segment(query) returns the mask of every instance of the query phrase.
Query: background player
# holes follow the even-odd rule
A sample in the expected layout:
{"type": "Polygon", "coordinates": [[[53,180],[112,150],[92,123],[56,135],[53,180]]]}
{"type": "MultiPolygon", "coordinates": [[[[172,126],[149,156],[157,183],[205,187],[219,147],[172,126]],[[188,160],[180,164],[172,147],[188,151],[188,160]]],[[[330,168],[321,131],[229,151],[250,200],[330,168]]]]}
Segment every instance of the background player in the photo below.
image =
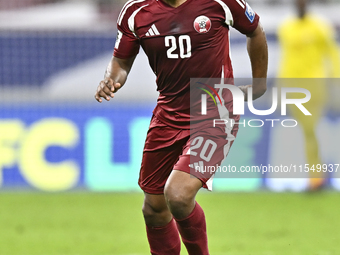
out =
{"type": "MultiPolygon", "coordinates": [[[[314,79],[317,78],[340,77],[340,57],[333,30],[330,24],[318,17],[312,14],[307,12],[307,8],[308,0],[295,0],[297,16],[287,19],[280,27],[278,31],[278,36],[282,51],[282,60],[279,72],[279,78],[314,78],[312,79],[294,79],[284,82],[284,86],[294,86],[307,89],[311,92],[311,100],[304,106],[311,112],[312,116],[305,116],[297,107],[290,107],[291,114],[296,119],[303,129],[307,161],[311,166],[322,163],[319,153],[319,146],[315,132],[316,127],[322,115],[325,106],[327,94],[327,88],[324,79],[314,79]]],[[[310,190],[318,190],[324,183],[324,174],[310,171],[310,190]]]]}
{"type": "MultiPolygon", "coordinates": [[[[157,76],[157,88],[160,94],[150,125],[144,148],[139,183],[145,194],[143,211],[151,254],[178,255],[181,247],[179,233],[190,255],[209,254],[207,240],[205,217],[202,208],[195,202],[195,196],[201,187],[209,188],[212,180],[209,176],[190,177],[190,147],[192,143],[190,121],[190,78],[233,78],[233,74],[229,52],[229,26],[233,26],[242,33],[247,35],[248,41],[247,45],[254,78],[267,78],[267,47],[265,35],[259,22],[259,17],[244,0],[130,0],[123,8],[118,19],[118,34],[113,57],[106,71],[105,78],[98,87],[95,97],[101,103],[103,98],[109,101],[125,82],[140,45],[148,57],[150,66],[157,76]]],[[[219,163],[224,159],[230,147],[229,138],[236,135],[237,126],[228,134],[219,134],[210,138],[222,149],[223,153],[214,153],[214,160],[219,163]]],[[[218,91],[224,102],[221,107],[226,116],[237,120],[238,116],[232,115],[232,97],[230,91],[218,91]]],[[[253,97],[258,98],[266,91],[266,79],[253,79],[253,97]]],[[[219,114],[215,108],[207,110],[219,114]]],[[[202,132],[199,137],[195,132],[196,137],[205,138],[202,132]]]]}

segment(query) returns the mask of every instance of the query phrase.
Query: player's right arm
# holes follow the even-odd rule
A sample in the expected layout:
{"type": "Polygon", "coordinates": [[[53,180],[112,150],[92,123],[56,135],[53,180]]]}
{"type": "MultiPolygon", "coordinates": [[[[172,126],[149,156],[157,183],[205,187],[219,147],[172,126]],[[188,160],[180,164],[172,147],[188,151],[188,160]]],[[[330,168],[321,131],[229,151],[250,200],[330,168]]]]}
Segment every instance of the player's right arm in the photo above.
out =
{"type": "Polygon", "coordinates": [[[101,103],[103,98],[108,101],[110,101],[110,98],[113,98],[115,93],[125,84],[128,75],[133,63],[136,56],[131,57],[127,59],[121,59],[113,56],[106,70],[104,78],[100,83],[97,89],[95,96],[96,100],[101,103]]]}
{"type": "Polygon", "coordinates": [[[114,97],[114,93],[118,91],[122,87],[126,81],[128,75],[137,54],[138,54],[140,45],[138,37],[134,34],[134,27],[128,19],[134,14],[135,10],[139,8],[138,4],[140,1],[133,2],[129,1],[124,6],[118,18],[117,23],[117,27],[118,31],[116,40],[114,50],[113,56],[106,70],[104,78],[100,83],[95,94],[95,98],[98,102],[102,102],[102,98],[108,101],[114,97]]]}

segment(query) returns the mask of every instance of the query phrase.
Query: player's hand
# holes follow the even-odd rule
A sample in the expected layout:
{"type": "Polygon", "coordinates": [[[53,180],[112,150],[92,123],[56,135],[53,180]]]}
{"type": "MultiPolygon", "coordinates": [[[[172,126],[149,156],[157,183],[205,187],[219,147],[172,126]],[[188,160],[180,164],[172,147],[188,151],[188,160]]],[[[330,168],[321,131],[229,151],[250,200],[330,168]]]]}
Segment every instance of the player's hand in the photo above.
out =
{"type": "Polygon", "coordinates": [[[120,89],[122,85],[119,83],[114,82],[111,78],[107,78],[100,82],[95,95],[95,99],[99,102],[101,103],[103,98],[108,101],[110,101],[110,98],[113,98],[115,93],[120,89]]]}

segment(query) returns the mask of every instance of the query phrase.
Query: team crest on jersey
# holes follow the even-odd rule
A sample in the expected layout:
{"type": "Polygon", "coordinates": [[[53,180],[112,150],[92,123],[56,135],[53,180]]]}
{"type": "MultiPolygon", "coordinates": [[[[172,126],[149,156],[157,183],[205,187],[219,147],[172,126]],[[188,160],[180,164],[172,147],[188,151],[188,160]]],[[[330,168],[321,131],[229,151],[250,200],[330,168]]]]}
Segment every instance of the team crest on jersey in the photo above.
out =
{"type": "Polygon", "coordinates": [[[200,16],[196,18],[194,22],[194,26],[195,30],[199,33],[206,33],[210,30],[211,26],[211,21],[208,17],[204,16],[200,16]]]}

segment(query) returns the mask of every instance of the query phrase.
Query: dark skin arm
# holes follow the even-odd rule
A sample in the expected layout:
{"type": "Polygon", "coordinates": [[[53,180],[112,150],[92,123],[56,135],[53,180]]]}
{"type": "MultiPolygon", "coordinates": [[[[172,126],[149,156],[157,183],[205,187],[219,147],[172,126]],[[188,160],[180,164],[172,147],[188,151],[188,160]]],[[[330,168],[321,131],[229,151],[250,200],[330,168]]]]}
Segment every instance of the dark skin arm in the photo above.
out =
{"type": "Polygon", "coordinates": [[[247,88],[252,86],[253,92],[253,100],[254,100],[262,96],[266,91],[267,87],[266,83],[268,64],[268,50],[266,37],[260,22],[258,26],[253,33],[247,35],[247,46],[248,54],[250,59],[252,70],[253,84],[245,86],[240,86],[241,90],[245,93],[245,100],[247,100],[247,88]]]}
{"type": "Polygon", "coordinates": [[[115,93],[123,86],[126,81],[127,77],[129,73],[135,58],[135,56],[128,59],[120,59],[113,56],[106,70],[104,78],[100,83],[97,89],[95,96],[96,100],[101,103],[103,98],[108,101],[110,101],[110,98],[113,98],[115,93]]]}

